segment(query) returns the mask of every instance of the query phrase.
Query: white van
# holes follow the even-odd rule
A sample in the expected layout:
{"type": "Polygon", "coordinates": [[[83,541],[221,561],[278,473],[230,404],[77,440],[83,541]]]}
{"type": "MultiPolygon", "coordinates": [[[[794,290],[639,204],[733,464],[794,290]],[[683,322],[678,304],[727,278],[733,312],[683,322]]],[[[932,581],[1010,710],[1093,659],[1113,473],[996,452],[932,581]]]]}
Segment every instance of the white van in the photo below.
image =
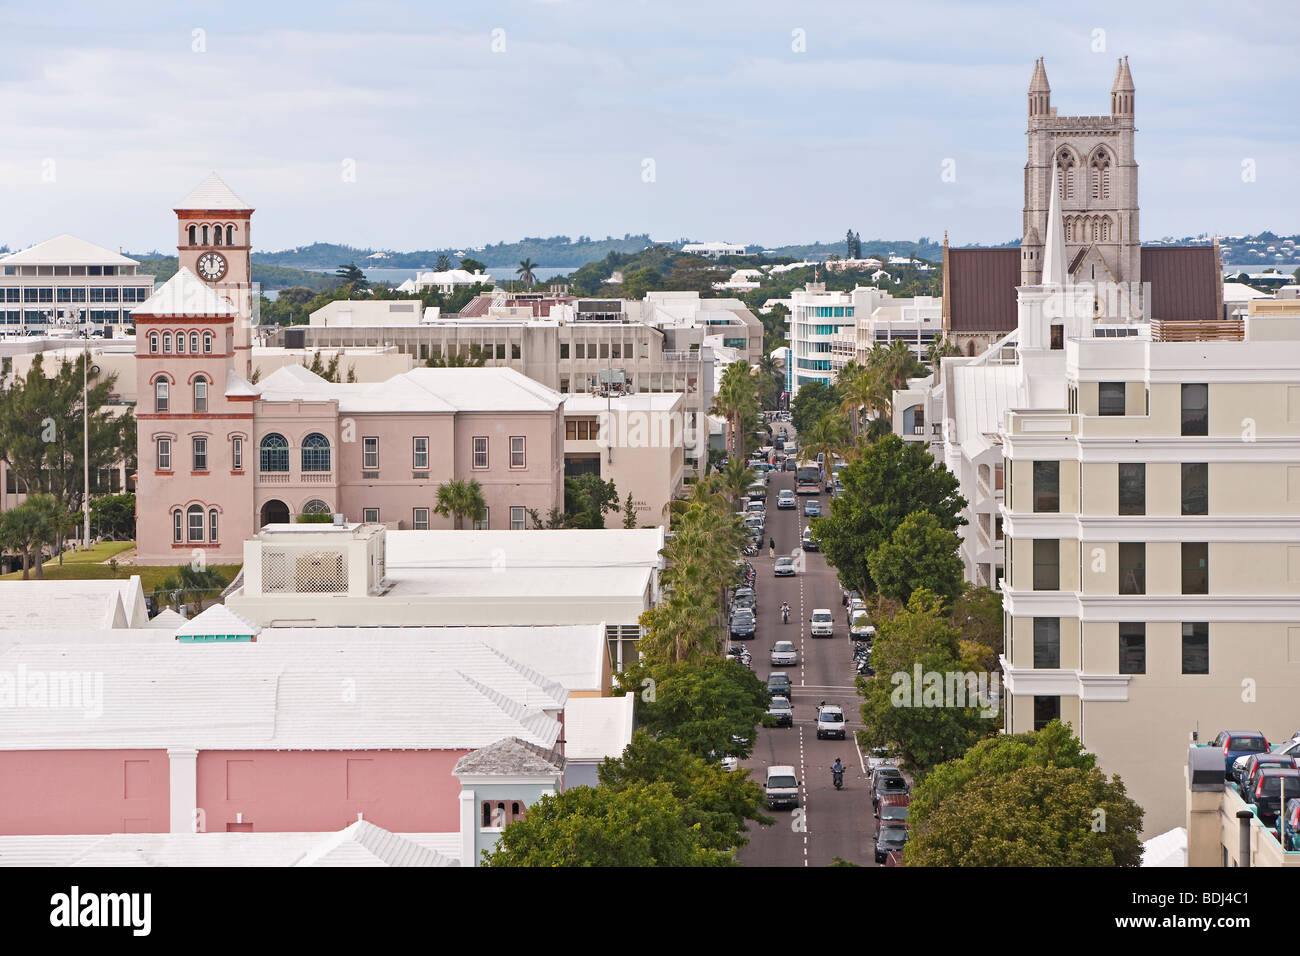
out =
{"type": "Polygon", "coordinates": [[[799,806],[798,781],[793,766],[780,765],[768,767],[764,788],[769,808],[775,809],[781,807],[795,808],[799,806]]]}
{"type": "Polygon", "coordinates": [[[810,633],[812,637],[833,637],[833,617],[829,608],[818,608],[813,610],[810,622],[810,633]]]}

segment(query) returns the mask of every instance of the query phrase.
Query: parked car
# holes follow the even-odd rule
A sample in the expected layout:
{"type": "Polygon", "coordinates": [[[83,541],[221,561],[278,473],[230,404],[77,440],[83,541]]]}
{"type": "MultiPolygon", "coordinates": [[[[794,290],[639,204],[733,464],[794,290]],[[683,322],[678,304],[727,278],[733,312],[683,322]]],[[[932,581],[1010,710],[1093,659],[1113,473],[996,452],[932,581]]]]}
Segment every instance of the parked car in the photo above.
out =
{"type": "Polygon", "coordinates": [[[820,550],[818,541],[812,533],[811,529],[805,529],[802,536],[801,542],[801,546],[804,551],[816,552],[820,550]]]}
{"type": "MultiPolygon", "coordinates": [[[[1291,758],[1283,757],[1281,763],[1270,761],[1257,763],[1243,779],[1243,784],[1240,789],[1241,793],[1245,796],[1246,802],[1251,802],[1249,795],[1254,795],[1258,782],[1263,773],[1272,769],[1291,769],[1300,767],[1300,763],[1291,758]]],[[[1295,795],[1300,796],[1300,790],[1295,795]]]]}
{"type": "Polygon", "coordinates": [[[760,479],[750,484],[747,494],[750,500],[762,500],[766,498],[767,490],[766,482],[760,479]]]}
{"type": "Polygon", "coordinates": [[[873,642],[876,634],[876,628],[868,622],[867,614],[863,613],[858,615],[849,629],[849,635],[851,639],[869,644],[873,642]]]}
{"type": "Polygon", "coordinates": [[[727,772],[734,772],[739,770],[740,762],[736,756],[728,755],[721,758],[721,765],[723,770],[727,772]]]}
{"type": "Polygon", "coordinates": [[[737,587],[733,593],[731,606],[733,611],[739,608],[745,608],[756,614],[757,610],[756,603],[756,596],[754,591],[751,587],[745,586],[737,587]]]}
{"type": "Polygon", "coordinates": [[[767,686],[769,697],[783,696],[790,699],[792,690],[792,681],[787,673],[778,671],[774,671],[769,676],[767,682],[767,686]]]}
{"type": "Polygon", "coordinates": [[[798,782],[793,765],[776,765],[767,768],[764,789],[769,808],[774,809],[784,807],[793,808],[799,806],[798,782]]]}
{"type": "Polygon", "coordinates": [[[890,795],[905,795],[910,794],[910,788],[902,774],[896,767],[885,766],[878,769],[872,776],[872,799],[873,809],[877,811],[882,797],[890,795]]]}
{"type": "Polygon", "coordinates": [[[1256,777],[1256,782],[1247,800],[1255,805],[1257,815],[1266,827],[1275,827],[1281,808],[1281,802],[1283,798],[1283,785],[1285,781],[1285,796],[1288,800],[1293,794],[1300,794],[1300,768],[1265,768],[1256,777]]]}
{"type": "Polygon", "coordinates": [[[1262,731],[1221,731],[1209,745],[1223,748],[1225,778],[1231,778],[1233,761],[1238,757],[1245,754],[1268,752],[1271,747],[1262,731]]]}
{"type": "Polygon", "coordinates": [[[890,823],[907,825],[910,808],[910,796],[888,796],[882,798],[878,811],[878,817],[882,825],[890,823]]]}
{"type": "Polygon", "coordinates": [[[790,489],[782,489],[778,492],[777,503],[778,510],[791,510],[795,509],[797,504],[794,491],[790,489]]]}
{"type": "Polygon", "coordinates": [[[730,619],[730,637],[734,640],[752,639],[755,635],[756,625],[754,614],[750,609],[741,607],[733,610],[730,619]]]}
{"type": "Polygon", "coordinates": [[[889,853],[902,851],[908,839],[908,828],[904,825],[896,823],[886,824],[882,822],[874,838],[874,853],[875,863],[884,864],[889,853]]]}
{"type": "Polygon", "coordinates": [[[809,498],[805,501],[804,508],[804,515],[807,517],[819,517],[821,514],[820,503],[818,499],[809,498]]]}
{"type": "Polygon", "coordinates": [[[853,623],[857,616],[867,613],[867,607],[864,601],[858,598],[849,599],[846,608],[846,623],[850,625],[853,623]]]}
{"type": "Polygon", "coordinates": [[[794,453],[792,447],[787,443],[787,459],[784,464],[784,470],[788,472],[795,472],[797,469],[797,461],[795,457],[793,457],[794,453]]]}
{"type": "Polygon", "coordinates": [[[1237,758],[1233,765],[1233,778],[1242,793],[1246,792],[1248,782],[1260,766],[1300,766],[1295,757],[1274,751],[1268,753],[1248,754],[1237,758]]]}
{"type": "Polygon", "coordinates": [[[896,760],[887,748],[875,748],[866,755],[866,764],[869,775],[874,773],[877,769],[887,766],[896,768],[896,760]]]}
{"type": "Polygon", "coordinates": [[[781,727],[793,727],[793,713],[792,706],[788,698],[783,696],[773,696],[770,701],[767,714],[775,718],[776,726],[781,727]]]}
{"type": "Polygon", "coordinates": [[[775,642],[770,653],[770,663],[775,666],[798,666],[798,656],[796,648],[793,642],[784,640],[775,642]]]}
{"type": "Polygon", "coordinates": [[[833,618],[830,610],[826,608],[818,608],[813,610],[810,622],[810,633],[812,637],[833,637],[833,618]]]}
{"type": "Polygon", "coordinates": [[[1293,798],[1287,797],[1285,810],[1286,832],[1286,842],[1285,849],[1289,851],[1300,850],[1300,798],[1293,798]]]}
{"type": "Polygon", "coordinates": [[[1280,744],[1274,746],[1271,751],[1274,755],[1287,756],[1291,756],[1300,759],[1300,735],[1280,744]]]}
{"type": "Polygon", "coordinates": [[[777,559],[774,566],[774,576],[793,576],[797,573],[793,557],[785,556],[777,559]]]}
{"type": "Polygon", "coordinates": [[[837,705],[822,704],[817,710],[817,726],[816,733],[817,739],[835,738],[846,739],[846,722],[842,708],[837,705]]]}
{"type": "Polygon", "coordinates": [[[766,506],[764,500],[755,500],[751,499],[746,506],[746,515],[748,516],[757,514],[765,516],[766,506]]]}

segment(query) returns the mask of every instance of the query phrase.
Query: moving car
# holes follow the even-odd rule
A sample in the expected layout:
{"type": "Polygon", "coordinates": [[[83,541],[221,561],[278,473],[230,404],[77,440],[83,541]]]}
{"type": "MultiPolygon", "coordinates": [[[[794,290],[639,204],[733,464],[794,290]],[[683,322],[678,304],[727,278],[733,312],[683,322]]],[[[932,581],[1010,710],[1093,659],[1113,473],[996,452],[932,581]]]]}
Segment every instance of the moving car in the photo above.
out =
{"type": "Polygon", "coordinates": [[[774,568],[774,576],[792,576],[796,574],[795,563],[793,557],[785,556],[777,559],[774,568]]]}
{"type": "Polygon", "coordinates": [[[797,504],[794,492],[790,489],[783,489],[778,492],[778,496],[776,505],[779,510],[791,510],[796,509],[797,504]]]}
{"type": "Polygon", "coordinates": [[[775,718],[776,726],[781,727],[793,727],[793,713],[792,706],[788,698],[783,696],[776,696],[771,698],[768,709],[767,714],[775,718]]]}
{"type": "Polygon", "coordinates": [[[767,769],[764,788],[769,808],[774,809],[784,807],[793,808],[799,806],[798,783],[793,766],[783,765],[775,765],[767,769]]]}
{"type": "Polygon", "coordinates": [[[1261,731],[1221,731],[1210,744],[1210,746],[1222,747],[1225,761],[1225,778],[1231,778],[1233,762],[1236,758],[1245,754],[1268,752],[1270,747],[1266,737],[1261,731]]]}
{"type": "Polygon", "coordinates": [[[812,637],[833,637],[833,619],[831,611],[826,608],[818,608],[813,610],[810,622],[810,633],[812,637]]]}
{"type": "Polygon", "coordinates": [[[811,529],[805,529],[802,536],[801,543],[802,550],[815,552],[820,550],[818,541],[813,535],[811,529]]]}
{"type": "Polygon", "coordinates": [[[770,655],[770,663],[775,666],[797,666],[798,660],[798,655],[793,641],[782,641],[774,643],[770,655]]]}
{"type": "Polygon", "coordinates": [[[741,607],[733,610],[730,620],[730,637],[734,640],[752,639],[755,635],[755,618],[751,609],[741,607]]]}
{"type": "Polygon", "coordinates": [[[837,705],[828,705],[824,704],[818,708],[816,735],[818,739],[837,738],[842,740],[846,738],[846,724],[842,708],[837,705]]]}
{"type": "Polygon", "coordinates": [[[792,682],[788,674],[774,670],[769,676],[767,682],[767,686],[769,697],[784,696],[782,697],[790,698],[792,690],[792,682]]]}
{"type": "Polygon", "coordinates": [[[908,827],[898,823],[885,824],[883,821],[876,834],[874,841],[874,854],[875,862],[879,864],[885,863],[889,853],[901,851],[908,840],[908,827]]]}
{"type": "Polygon", "coordinates": [[[820,517],[821,513],[820,504],[819,500],[815,499],[809,499],[805,501],[804,510],[805,517],[820,517]]]}

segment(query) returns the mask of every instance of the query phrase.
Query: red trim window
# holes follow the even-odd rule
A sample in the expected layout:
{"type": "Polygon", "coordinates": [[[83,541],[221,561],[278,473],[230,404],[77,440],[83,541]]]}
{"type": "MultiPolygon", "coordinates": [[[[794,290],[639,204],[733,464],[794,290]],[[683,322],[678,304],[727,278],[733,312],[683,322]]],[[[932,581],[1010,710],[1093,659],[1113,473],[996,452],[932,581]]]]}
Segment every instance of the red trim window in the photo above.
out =
{"type": "Polygon", "coordinates": [[[510,463],[509,467],[512,469],[522,469],[526,468],[526,440],[524,436],[512,436],[510,439],[510,463]]]}
{"type": "Polygon", "coordinates": [[[171,471],[171,440],[168,438],[157,438],[157,471],[171,471]]]}
{"type": "Polygon", "coordinates": [[[238,436],[232,437],[232,471],[243,471],[243,438],[238,436]]]}
{"type": "Polygon", "coordinates": [[[489,469],[488,436],[474,436],[472,440],[472,468],[478,470],[489,469]]]}

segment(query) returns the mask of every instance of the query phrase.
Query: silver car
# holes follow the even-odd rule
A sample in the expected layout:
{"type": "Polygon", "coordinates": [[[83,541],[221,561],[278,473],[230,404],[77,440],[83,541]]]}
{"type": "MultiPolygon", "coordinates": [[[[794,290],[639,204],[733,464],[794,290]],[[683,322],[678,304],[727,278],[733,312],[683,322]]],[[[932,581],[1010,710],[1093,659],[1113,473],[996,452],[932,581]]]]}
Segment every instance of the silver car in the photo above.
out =
{"type": "Polygon", "coordinates": [[[778,641],[773,645],[770,656],[770,663],[775,666],[793,666],[798,664],[798,655],[794,643],[790,641],[778,641]]]}

